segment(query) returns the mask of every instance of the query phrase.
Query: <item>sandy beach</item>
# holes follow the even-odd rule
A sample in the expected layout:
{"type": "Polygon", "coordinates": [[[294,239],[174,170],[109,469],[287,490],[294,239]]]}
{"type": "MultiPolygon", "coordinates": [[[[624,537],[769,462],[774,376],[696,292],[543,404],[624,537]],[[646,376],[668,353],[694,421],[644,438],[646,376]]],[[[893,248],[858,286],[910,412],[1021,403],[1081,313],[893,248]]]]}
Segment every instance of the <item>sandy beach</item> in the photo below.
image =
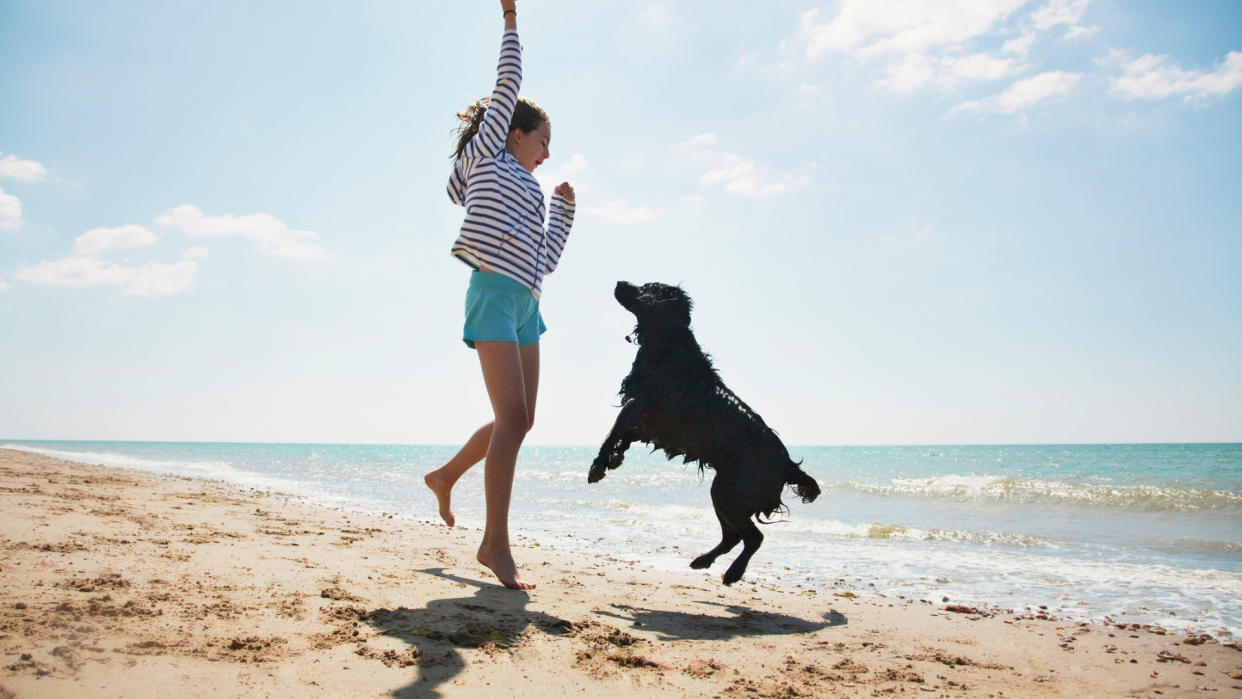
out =
{"type": "Polygon", "coordinates": [[[1237,644],[1163,629],[1063,622],[1034,610],[963,609],[945,601],[887,598],[824,581],[785,591],[747,581],[726,589],[713,575],[690,571],[674,577],[614,555],[602,541],[594,557],[557,551],[530,538],[518,538],[514,551],[525,576],[540,586],[527,594],[502,588],[473,559],[479,531],[315,507],[281,496],[211,482],[75,464],[29,453],[0,450],[0,643],[3,655],[0,696],[473,696],[502,695],[795,697],[804,696],[1134,696],[1242,691],[1242,652],[1237,644]]]}

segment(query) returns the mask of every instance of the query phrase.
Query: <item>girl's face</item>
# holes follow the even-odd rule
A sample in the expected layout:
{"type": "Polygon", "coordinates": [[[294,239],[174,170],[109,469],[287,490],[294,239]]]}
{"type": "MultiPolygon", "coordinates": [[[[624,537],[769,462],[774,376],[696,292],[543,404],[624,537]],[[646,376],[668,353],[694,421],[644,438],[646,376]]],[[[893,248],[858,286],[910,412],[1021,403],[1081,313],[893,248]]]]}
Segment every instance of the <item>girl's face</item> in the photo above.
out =
{"type": "Polygon", "coordinates": [[[541,163],[550,157],[549,146],[551,136],[550,125],[546,122],[542,122],[538,127],[529,133],[514,129],[509,135],[507,141],[507,148],[515,158],[527,171],[532,173],[541,163]]]}

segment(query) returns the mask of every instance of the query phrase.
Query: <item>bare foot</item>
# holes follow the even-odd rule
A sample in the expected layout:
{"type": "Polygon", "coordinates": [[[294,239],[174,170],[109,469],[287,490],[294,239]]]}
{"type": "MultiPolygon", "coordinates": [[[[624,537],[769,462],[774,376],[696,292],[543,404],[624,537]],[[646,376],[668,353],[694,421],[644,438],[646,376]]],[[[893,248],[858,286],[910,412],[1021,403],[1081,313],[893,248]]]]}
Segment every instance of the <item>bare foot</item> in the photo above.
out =
{"type": "Polygon", "coordinates": [[[481,547],[476,556],[477,560],[492,571],[504,586],[511,589],[524,590],[534,589],[537,584],[524,581],[519,578],[515,563],[509,551],[494,556],[489,554],[481,547]]]}
{"type": "Polygon", "coordinates": [[[425,475],[424,481],[429,488],[435,494],[438,501],[439,513],[446,524],[452,528],[455,524],[455,518],[451,509],[450,502],[452,484],[445,484],[437,472],[434,471],[425,475]]]}

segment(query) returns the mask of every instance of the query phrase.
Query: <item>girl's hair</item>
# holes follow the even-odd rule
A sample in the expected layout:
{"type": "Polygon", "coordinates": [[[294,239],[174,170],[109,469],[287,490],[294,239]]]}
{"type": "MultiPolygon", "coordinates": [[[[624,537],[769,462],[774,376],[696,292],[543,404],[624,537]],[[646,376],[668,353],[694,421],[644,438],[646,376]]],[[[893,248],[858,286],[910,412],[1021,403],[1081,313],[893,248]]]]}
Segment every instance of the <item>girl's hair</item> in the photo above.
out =
{"type": "MultiPolygon", "coordinates": [[[[456,115],[460,123],[455,131],[458,135],[458,141],[453,158],[459,159],[468,143],[478,131],[488,107],[489,98],[483,98],[472,104],[456,115]]],[[[517,102],[509,125],[508,132],[519,129],[525,133],[530,133],[545,123],[551,125],[547,113],[532,100],[521,96],[517,102]]]]}

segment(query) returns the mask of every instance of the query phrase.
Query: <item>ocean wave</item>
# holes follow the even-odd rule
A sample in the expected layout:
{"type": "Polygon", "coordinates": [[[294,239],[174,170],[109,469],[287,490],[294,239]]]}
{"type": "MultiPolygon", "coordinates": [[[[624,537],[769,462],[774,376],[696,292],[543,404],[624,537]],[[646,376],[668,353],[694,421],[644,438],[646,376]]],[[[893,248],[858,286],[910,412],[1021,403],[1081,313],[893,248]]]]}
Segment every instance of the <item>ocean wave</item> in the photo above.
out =
{"type": "Polygon", "coordinates": [[[856,539],[920,542],[942,542],[1025,547],[1048,546],[1050,541],[1042,537],[1010,532],[977,531],[933,528],[910,527],[886,523],[847,524],[841,521],[809,519],[781,520],[780,527],[784,533],[811,535],[819,539],[826,537],[845,539],[856,539]]]}
{"type": "Polygon", "coordinates": [[[64,460],[95,465],[165,472],[173,469],[206,473],[211,473],[229,469],[229,465],[223,462],[199,461],[159,460],[144,459],[117,453],[90,451],[69,451],[15,444],[1,444],[0,448],[29,452],[64,460]]]}
{"type": "MultiPolygon", "coordinates": [[[[671,483],[686,484],[704,484],[710,482],[711,474],[700,475],[696,468],[686,467],[675,469],[632,468],[628,469],[622,469],[608,472],[606,485],[613,487],[636,487],[667,486],[671,483]]],[[[530,468],[522,471],[522,478],[559,484],[587,484],[588,467],[584,464],[581,468],[556,470],[544,468],[530,468]]]]}
{"type": "MultiPolygon", "coordinates": [[[[769,526],[773,532],[821,544],[826,539],[874,540],[958,543],[1023,547],[1051,546],[1053,542],[1043,537],[1010,532],[977,531],[908,526],[886,523],[849,524],[841,521],[810,518],[775,519],[769,526]]],[[[545,499],[540,501],[542,514],[555,513],[559,516],[581,520],[583,513],[579,506],[594,507],[600,522],[612,525],[625,524],[661,532],[701,532],[703,525],[713,529],[717,521],[711,506],[691,506],[675,504],[651,505],[616,499],[605,501],[585,501],[545,499]]]]}
{"type": "Polygon", "coordinates": [[[306,484],[296,481],[261,475],[238,469],[224,461],[199,461],[146,459],[118,453],[94,451],[70,451],[16,444],[1,444],[0,448],[22,451],[83,464],[120,468],[144,472],[221,481],[245,487],[301,495],[307,495],[306,484]]]}
{"type": "Polygon", "coordinates": [[[1193,553],[1219,557],[1224,556],[1234,557],[1242,556],[1242,542],[1236,541],[1227,541],[1209,540],[1194,538],[1182,538],[1170,543],[1159,543],[1151,546],[1154,550],[1175,554],[1193,553]]]}
{"type": "Polygon", "coordinates": [[[1146,510],[1176,510],[1180,511],[1242,508],[1242,493],[1221,490],[1189,489],[1150,485],[1123,486],[1092,483],[1074,483],[985,475],[961,475],[951,474],[924,478],[896,478],[884,484],[852,483],[837,484],[833,487],[871,494],[942,498],[964,501],[984,501],[1061,504],[1065,503],[1146,510]]]}

